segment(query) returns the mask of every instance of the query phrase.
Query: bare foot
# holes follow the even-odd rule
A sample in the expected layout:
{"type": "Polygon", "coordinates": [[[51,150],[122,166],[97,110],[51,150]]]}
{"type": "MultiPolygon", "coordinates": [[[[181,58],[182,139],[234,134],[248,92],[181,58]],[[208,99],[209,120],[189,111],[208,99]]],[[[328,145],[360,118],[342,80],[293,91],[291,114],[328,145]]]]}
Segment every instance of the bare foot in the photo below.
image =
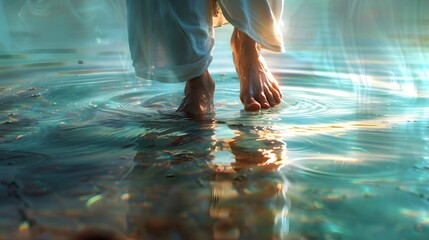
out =
{"type": "Polygon", "coordinates": [[[263,108],[268,108],[276,106],[281,102],[282,96],[278,83],[267,67],[265,62],[260,53],[261,48],[260,45],[244,33],[235,28],[231,38],[231,45],[233,54],[233,58],[237,73],[240,79],[240,98],[246,111],[257,111],[263,108]]]}
{"type": "Polygon", "coordinates": [[[214,112],[214,106],[213,99],[215,87],[215,84],[208,71],[197,77],[187,81],[185,88],[185,96],[177,110],[177,112],[184,112],[189,114],[196,115],[209,114],[214,112]]]}

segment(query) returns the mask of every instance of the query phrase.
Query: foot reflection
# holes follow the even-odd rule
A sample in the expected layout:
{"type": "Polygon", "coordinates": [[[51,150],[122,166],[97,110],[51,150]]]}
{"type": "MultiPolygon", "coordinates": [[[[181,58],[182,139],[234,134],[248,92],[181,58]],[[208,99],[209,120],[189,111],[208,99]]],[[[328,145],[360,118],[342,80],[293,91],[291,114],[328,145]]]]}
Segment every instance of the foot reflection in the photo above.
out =
{"type": "Polygon", "coordinates": [[[288,230],[287,217],[288,204],[286,197],[287,179],[277,170],[284,165],[286,148],[275,130],[269,128],[241,126],[229,126],[237,135],[231,139],[216,139],[215,130],[217,125],[213,122],[204,122],[199,124],[178,122],[174,127],[170,126],[151,128],[139,139],[138,153],[135,157],[136,166],[130,177],[129,184],[130,197],[129,201],[128,226],[130,237],[137,239],[282,239],[288,230]],[[217,151],[227,151],[233,154],[234,159],[218,159],[214,156],[217,151]]]}

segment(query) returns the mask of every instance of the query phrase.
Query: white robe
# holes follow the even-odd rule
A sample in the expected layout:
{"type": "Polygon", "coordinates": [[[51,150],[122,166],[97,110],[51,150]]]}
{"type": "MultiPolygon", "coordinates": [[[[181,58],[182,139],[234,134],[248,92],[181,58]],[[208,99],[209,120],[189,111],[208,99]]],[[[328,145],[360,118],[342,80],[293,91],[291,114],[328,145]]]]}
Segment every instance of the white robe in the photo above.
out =
{"type": "Polygon", "coordinates": [[[137,77],[165,82],[179,82],[189,80],[202,74],[209,66],[212,60],[212,52],[214,44],[213,28],[226,22],[224,18],[235,27],[252,38],[264,48],[275,51],[283,51],[283,41],[281,31],[281,18],[283,6],[283,0],[216,0],[190,0],[127,0],[128,18],[128,31],[131,56],[137,77]],[[221,8],[220,12],[217,2],[221,8]]]}

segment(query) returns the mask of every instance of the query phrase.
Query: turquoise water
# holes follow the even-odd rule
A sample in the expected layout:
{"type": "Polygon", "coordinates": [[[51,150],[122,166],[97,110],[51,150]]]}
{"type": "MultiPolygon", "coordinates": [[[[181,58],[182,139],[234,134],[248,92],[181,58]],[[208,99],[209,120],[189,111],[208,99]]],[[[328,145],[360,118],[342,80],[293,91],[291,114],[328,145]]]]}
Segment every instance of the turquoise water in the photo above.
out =
{"type": "Polygon", "coordinates": [[[238,79],[234,72],[228,44],[231,27],[217,28],[214,61],[210,69],[216,82],[216,117],[199,122],[172,114],[179,104],[183,93],[183,84],[164,84],[135,78],[131,67],[124,25],[125,13],[121,1],[105,1],[95,4],[90,1],[28,1],[0,2],[0,70],[0,239],[69,239],[77,233],[90,229],[99,234],[115,234],[133,239],[426,239],[429,234],[429,58],[429,1],[395,1],[286,1],[285,16],[286,54],[265,53],[269,64],[282,87],[284,102],[278,107],[256,113],[244,112],[238,98],[238,79]]]}

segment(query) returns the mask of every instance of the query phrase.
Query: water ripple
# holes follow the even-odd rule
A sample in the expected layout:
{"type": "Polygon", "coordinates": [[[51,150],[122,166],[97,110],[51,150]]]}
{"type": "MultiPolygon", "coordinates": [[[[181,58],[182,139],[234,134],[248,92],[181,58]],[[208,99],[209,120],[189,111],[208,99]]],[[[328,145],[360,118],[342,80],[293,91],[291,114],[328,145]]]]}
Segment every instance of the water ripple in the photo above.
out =
{"type": "Polygon", "coordinates": [[[39,153],[35,152],[18,151],[4,150],[0,150],[0,165],[2,168],[7,167],[19,168],[23,167],[32,166],[43,164],[46,164],[46,162],[53,159],[53,157],[39,153]]]}
{"type": "Polygon", "coordinates": [[[307,88],[289,87],[284,102],[286,106],[282,113],[286,119],[294,121],[297,120],[301,123],[317,121],[319,123],[325,121],[332,121],[340,118],[344,119],[349,115],[353,113],[352,107],[354,106],[353,98],[349,92],[319,88],[307,88]],[[348,97],[344,99],[341,98],[348,95],[348,97]]]}
{"type": "Polygon", "coordinates": [[[359,178],[365,178],[369,179],[371,178],[393,176],[402,170],[400,162],[390,159],[384,155],[377,158],[376,156],[369,154],[363,155],[359,155],[362,159],[351,157],[346,157],[339,155],[333,155],[313,156],[298,158],[291,160],[291,166],[301,173],[307,175],[320,175],[331,178],[346,179],[353,180],[359,178]],[[385,166],[382,168],[379,166],[385,166]]]}

